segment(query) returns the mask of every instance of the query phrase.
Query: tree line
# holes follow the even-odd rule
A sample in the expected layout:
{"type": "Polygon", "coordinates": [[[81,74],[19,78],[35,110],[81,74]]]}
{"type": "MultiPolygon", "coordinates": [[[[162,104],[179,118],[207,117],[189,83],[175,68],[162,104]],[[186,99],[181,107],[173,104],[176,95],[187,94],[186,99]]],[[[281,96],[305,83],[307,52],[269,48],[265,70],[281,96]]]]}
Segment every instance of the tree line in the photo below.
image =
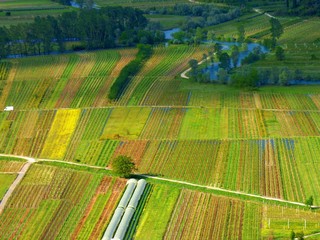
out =
{"type": "Polygon", "coordinates": [[[163,41],[164,37],[162,32],[155,30],[146,29],[148,22],[141,10],[125,7],[109,7],[98,9],[82,9],[77,12],[66,12],[57,17],[48,16],[46,17],[36,17],[32,23],[23,23],[8,27],[0,27],[0,58],[4,58],[10,55],[27,55],[48,54],[54,51],[64,52],[66,48],[66,42],[71,41],[76,41],[80,43],[73,50],[88,49],[86,50],[120,47],[133,46],[139,43],[151,44],[163,41]]]}
{"type": "Polygon", "coordinates": [[[216,25],[236,18],[240,16],[241,12],[239,8],[222,8],[207,4],[191,5],[189,4],[179,3],[171,7],[166,6],[158,8],[155,7],[147,9],[145,12],[147,14],[175,15],[184,16],[190,17],[185,21],[181,27],[184,31],[188,32],[192,32],[194,30],[199,27],[201,28],[216,25]],[[197,17],[195,19],[191,17],[197,17]]]}
{"type": "Polygon", "coordinates": [[[122,93],[130,82],[130,81],[136,74],[140,70],[144,63],[152,54],[152,49],[151,45],[145,45],[141,44],[139,45],[138,46],[138,52],[135,59],[125,66],[121,71],[119,75],[111,87],[109,92],[108,97],[110,100],[114,100],[120,97],[122,93]]]}

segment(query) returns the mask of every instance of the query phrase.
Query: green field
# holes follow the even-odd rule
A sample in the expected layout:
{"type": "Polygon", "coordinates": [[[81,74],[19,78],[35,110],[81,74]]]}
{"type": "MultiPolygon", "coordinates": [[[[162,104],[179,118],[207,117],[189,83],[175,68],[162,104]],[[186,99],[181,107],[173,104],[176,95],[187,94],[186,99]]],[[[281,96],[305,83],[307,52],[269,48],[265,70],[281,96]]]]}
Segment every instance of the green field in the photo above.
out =
{"type": "Polygon", "coordinates": [[[12,184],[16,177],[16,174],[4,174],[0,172],[0,200],[2,199],[6,192],[9,188],[11,184],[12,184]]]}

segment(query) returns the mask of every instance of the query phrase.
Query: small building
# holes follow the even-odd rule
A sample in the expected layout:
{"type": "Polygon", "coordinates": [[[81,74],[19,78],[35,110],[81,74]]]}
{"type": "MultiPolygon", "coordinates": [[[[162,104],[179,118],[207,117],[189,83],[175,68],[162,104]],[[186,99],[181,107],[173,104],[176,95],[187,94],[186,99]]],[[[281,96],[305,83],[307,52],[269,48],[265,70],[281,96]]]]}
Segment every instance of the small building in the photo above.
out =
{"type": "Polygon", "coordinates": [[[12,106],[6,106],[4,109],[4,111],[13,111],[14,109],[14,107],[12,106]]]}

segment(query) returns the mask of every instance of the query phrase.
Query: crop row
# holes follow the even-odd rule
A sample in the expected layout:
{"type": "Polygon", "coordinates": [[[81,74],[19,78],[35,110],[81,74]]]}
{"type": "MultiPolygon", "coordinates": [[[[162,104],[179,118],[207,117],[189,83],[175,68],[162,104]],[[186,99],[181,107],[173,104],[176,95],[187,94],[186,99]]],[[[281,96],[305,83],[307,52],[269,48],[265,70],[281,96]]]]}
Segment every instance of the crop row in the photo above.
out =
{"type": "Polygon", "coordinates": [[[26,163],[22,161],[15,161],[13,158],[12,161],[9,157],[9,159],[2,159],[0,156],[0,172],[19,172],[22,167],[26,163]]]}
{"type": "Polygon", "coordinates": [[[137,79],[135,85],[131,86],[132,90],[132,94],[130,95],[130,99],[128,103],[130,105],[139,105],[145,95],[154,82],[158,81],[162,77],[169,77],[172,79],[177,75],[173,70],[180,66],[181,68],[181,64],[186,64],[186,58],[188,59],[195,50],[194,48],[186,47],[187,46],[175,47],[170,46],[167,48],[159,48],[160,54],[159,58],[155,53],[154,58],[150,58],[149,62],[150,61],[153,67],[151,67],[146,64],[145,67],[150,71],[144,72],[138,74],[137,79]]]}
{"type": "MultiPolygon", "coordinates": [[[[192,140],[237,139],[256,139],[277,137],[307,137],[320,135],[320,112],[294,111],[270,111],[249,109],[207,108],[175,108],[167,107],[157,108],[137,107],[131,108],[117,107],[115,108],[87,109],[71,109],[31,111],[0,112],[0,132],[2,137],[0,141],[0,152],[39,157],[64,159],[71,161],[76,159],[92,164],[96,164],[101,156],[110,157],[119,141],[138,140],[192,140]]],[[[109,161],[105,158],[104,162],[109,161]]]]}
{"type": "Polygon", "coordinates": [[[138,165],[139,172],[145,173],[162,175],[170,178],[177,179],[239,191],[273,197],[286,199],[303,202],[311,195],[318,199],[319,195],[317,190],[320,185],[320,176],[316,169],[319,169],[319,161],[313,149],[319,147],[319,138],[299,138],[297,139],[282,139],[218,141],[212,140],[180,141],[150,141],[142,158],[140,165],[138,165]]]}
{"type": "MultiPolygon", "coordinates": [[[[152,210],[147,207],[142,214],[141,218],[151,221],[150,215],[153,209],[164,209],[169,198],[176,202],[174,208],[170,205],[171,217],[167,224],[166,232],[160,232],[154,230],[149,223],[148,234],[148,238],[177,239],[258,239],[283,238],[288,239],[292,230],[296,232],[303,232],[307,235],[319,231],[320,220],[319,212],[304,208],[298,207],[293,208],[272,204],[256,203],[227,197],[217,196],[213,194],[183,189],[180,193],[178,200],[176,201],[176,196],[170,195],[166,197],[165,202],[152,202],[152,210]]],[[[153,216],[159,223],[167,222],[167,217],[159,211],[157,216],[153,216]]],[[[141,233],[138,228],[137,239],[146,239],[146,234],[141,233]]],[[[157,198],[151,192],[150,199],[157,198]]],[[[142,222],[142,226],[146,226],[145,222],[142,222]]]]}
{"type": "Polygon", "coordinates": [[[5,80],[7,77],[9,68],[9,64],[5,62],[0,62],[0,80],[5,80]]]}
{"type": "Polygon", "coordinates": [[[187,190],[183,190],[181,193],[171,218],[164,239],[182,239],[186,238],[195,239],[241,239],[244,219],[243,220],[245,207],[244,202],[226,198],[216,197],[207,193],[195,192],[187,190]]]}
{"type": "Polygon", "coordinates": [[[8,239],[12,238],[19,239],[41,238],[46,239],[62,238],[67,239],[73,237],[81,237],[85,236],[86,239],[98,239],[102,234],[112,211],[121,194],[120,189],[124,189],[125,181],[108,177],[102,177],[102,175],[83,172],[40,165],[32,166],[23,180],[13,193],[3,213],[0,217],[0,227],[1,237],[8,239]]]}
{"type": "MultiPolygon", "coordinates": [[[[32,61],[24,59],[19,59],[16,64],[16,69],[14,80],[10,89],[10,93],[5,101],[6,105],[13,105],[17,109],[26,109],[43,108],[91,106],[98,97],[102,98],[106,96],[97,95],[106,84],[106,82],[114,80],[108,78],[112,71],[121,57],[118,51],[107,50],[109,51],[100,51],[92,53],[55,56],[35,57],[32,61]]],[[[119,50],[124,54],[126,50],[119,50]]],[[[133,54],[133,50],[127,50],[133,54]]]]}

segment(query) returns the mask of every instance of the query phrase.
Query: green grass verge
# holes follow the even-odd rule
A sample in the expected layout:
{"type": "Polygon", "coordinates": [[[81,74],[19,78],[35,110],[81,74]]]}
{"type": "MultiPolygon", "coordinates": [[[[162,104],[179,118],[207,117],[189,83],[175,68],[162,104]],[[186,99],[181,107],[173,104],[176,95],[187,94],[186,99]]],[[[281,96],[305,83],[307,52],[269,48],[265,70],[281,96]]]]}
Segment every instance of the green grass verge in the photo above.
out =
{"type": "Polygon", "coordinates": [[[17,174],[4,174],[0,173],[0,200],[1,200],[17,176],[17,174]]]}

